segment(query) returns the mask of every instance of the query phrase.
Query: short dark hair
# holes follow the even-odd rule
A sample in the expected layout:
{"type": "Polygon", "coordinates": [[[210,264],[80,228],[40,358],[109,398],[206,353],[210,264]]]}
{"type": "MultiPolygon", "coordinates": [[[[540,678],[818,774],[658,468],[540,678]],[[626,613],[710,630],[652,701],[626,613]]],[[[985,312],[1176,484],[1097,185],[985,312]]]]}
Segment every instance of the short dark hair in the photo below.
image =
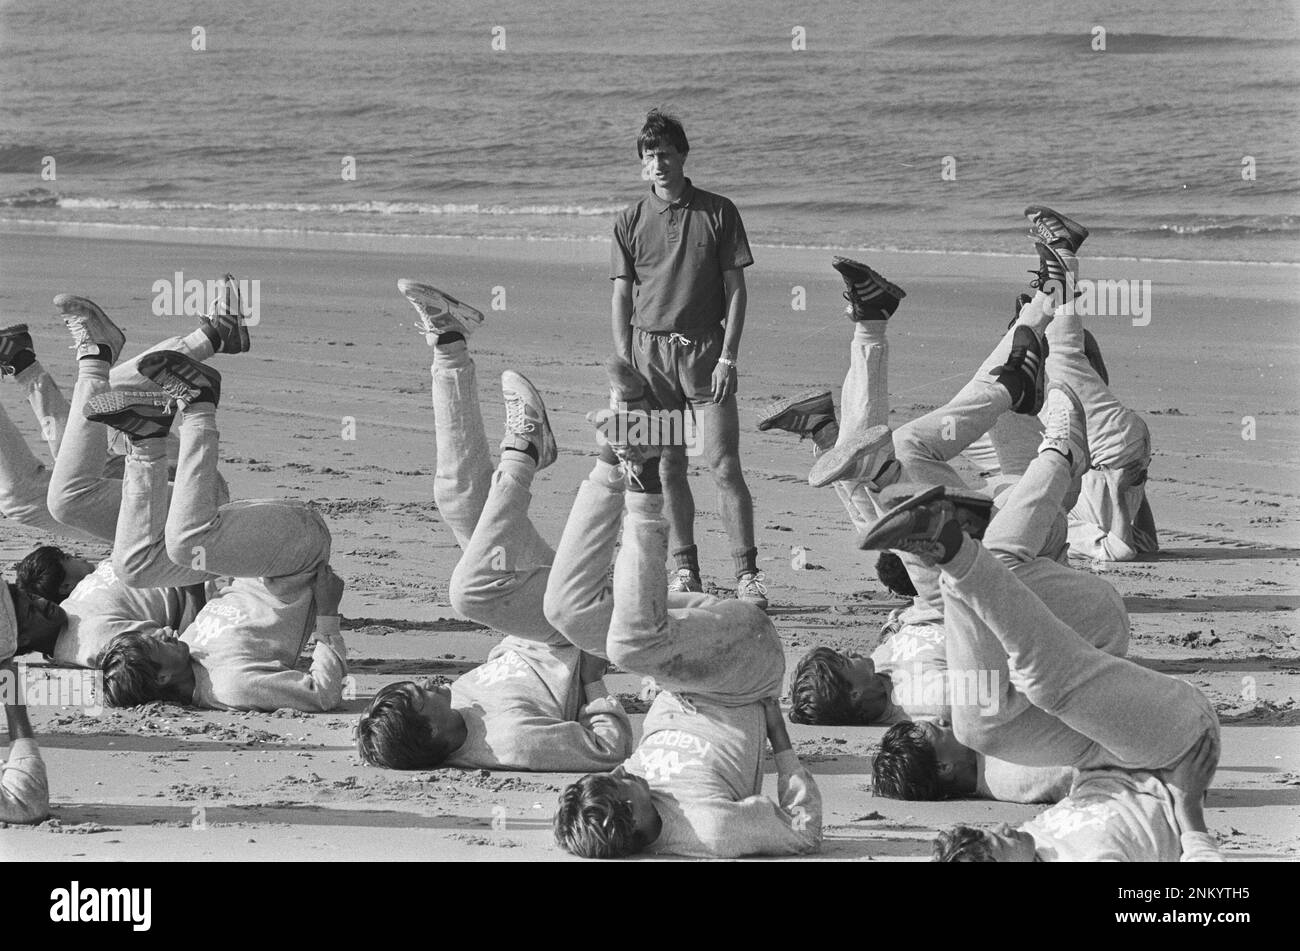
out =
{"type": "Polygon", "coordinates": [[[940,832],[933,843],[932,862],[996,862],[985,830],[963,825],[958,825],[945,832],[940,832]]]}
{"type": "Polygon", "coordinates": [[[161,666],[150,657],[148,650],[149,638],[137,631],[116,635],[109,643],[101,658],[101,665],[104,681],[104,695],[109,705],[117,707],[131,707],[157,700],[164,699],[162,686],[157,682],[161,666]]]}
{"type": "Polygon", "coordinates": [[[851,685],[842,672],[848,661],[842,654],[828,647],[818,647],[806,654],[797,665],[792,683],[790,720],[796,723],[830,725],[857,725],[861,722],[850,697],[851,685]]]}
{"type": "Polygon", "coordinates": [[[18,587],[27,593],[36,595],[54,603],[60,603],[63,599],[60,590],[67,576],[62,562],[67,556],[63,550],[55,546],[46,545],[36,548],[17,563],[14,568],[18,587]]]}
{"type": "Polygon", "coordinates": [[[437,735],[429,721],[419,714],[408,688],[414,681],[401,681],[384,686],[377,692],[358,722],[357,729],[357,748],[363,760],[372,765],[401,770],[432,769],[439,767],[453,751],[448,740],[437,735]]]}
{"type": "Polygon", "coordinates": [[[683,156],[689,153],[689,145],[682,123],[675,117],[655,107],[648,112],[637,139],[637,152],[639,159],[647,149],[653,149],[665,143],[671,146],[683,156]]]}
{"type": "Polygon", "coordinates": [[[553,825],[555,841],[563,849],[579,857],[608,859],[625,857],[640,851],[646,846],[642,836],[637,833],[632,807],[622,797],[618,781],[608,774],[587,774],[561,791],[553,825]]]}
{"type": "Polygon", "coordinates": [[[896,594],[905,597],[915,597],[918,593],[900,557],[894,552],[886,550],[880,552],[876,562],[876,573],[879,580],[887,589],[896,594]]]}
{"type": "Polygon", "coordinates": [[[935,750],[926,733],[913,721],[905,721],[892,726],[883,736],[872,766],[874,794],[881,797],[906,800],[937,800],[944,797],[935,750]]]}

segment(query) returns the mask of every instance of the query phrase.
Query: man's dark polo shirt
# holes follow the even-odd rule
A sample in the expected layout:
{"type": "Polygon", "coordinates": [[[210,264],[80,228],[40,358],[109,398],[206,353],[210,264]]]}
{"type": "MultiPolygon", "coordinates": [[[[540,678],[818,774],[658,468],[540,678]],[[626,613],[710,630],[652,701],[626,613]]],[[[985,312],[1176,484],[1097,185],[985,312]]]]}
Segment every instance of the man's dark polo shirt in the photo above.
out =
{"type": "Polygon", "coordinates": [[[687,178],[685,190],[677,202],[669,203],[655,195],[652,187],[649,195],[620,212],[615,221],[611,258],[611,279],[625,278],[634,282],[632,326],[651,332],[676,332],[695,337],[719,327],[726,317],[723,271],[752,265],[753,261],[745,230],[736,206],[727,198],[694,187],[687,178]]]}

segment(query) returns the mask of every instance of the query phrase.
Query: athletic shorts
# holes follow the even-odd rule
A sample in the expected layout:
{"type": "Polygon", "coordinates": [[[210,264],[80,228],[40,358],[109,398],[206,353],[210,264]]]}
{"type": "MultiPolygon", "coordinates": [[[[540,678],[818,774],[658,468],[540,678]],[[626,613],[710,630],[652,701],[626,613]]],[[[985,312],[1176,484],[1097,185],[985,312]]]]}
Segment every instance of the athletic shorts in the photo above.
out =
{"type": "Polygon", "coordinates": [[[683,410],[697,403],[712,402],[712,376],[722,352],[724,329],[720,324],[715,331],[696,337],[687,337],[677,333],[649,332],[633,327],[632,362],[639,373],[648,381],[655,396],[664,408],[670,410],[683,410]]]}

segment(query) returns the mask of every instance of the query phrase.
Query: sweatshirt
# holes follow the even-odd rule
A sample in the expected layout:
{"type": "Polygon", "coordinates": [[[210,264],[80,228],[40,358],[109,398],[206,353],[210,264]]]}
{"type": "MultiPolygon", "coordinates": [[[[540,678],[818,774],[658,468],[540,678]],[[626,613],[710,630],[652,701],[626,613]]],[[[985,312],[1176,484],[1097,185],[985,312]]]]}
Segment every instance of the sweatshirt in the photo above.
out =
{"type": "Polygon", "coordinates": [[[1035,837],[1038,857],[1043,861],[1206,862],[1223,861],[1211,835],[1197,832],[1179,833],[1172,797],[1164,783],[1151,773],[1114,770],[1081,771],[1067,798],[1030,821],[1023,827],[1035,837]]]}
{"type": "Polygon", "coordinates": [[[659,836],[646,850],[651,853],[704,857],[801,854],[819,851],[822,838],[822,802],[815,782],[791,750],[777,755],[778,803],[762,795],[762,755],[767,735],[762,705],[725,706],[694,695],[686,696],[666,691],[659,693],[645,719],[643,740],[625,766],[629,773],[645,778],[663,825],[659,836]]]}
{"type": "Polygon", "coordinates": [[[189,645],[195,680],[192,704],[205,708],[273,711],[285,707],[308,712],[324,712],[332,709],[342,701],[343,681],[347,674],[346,653],[337,617],[316,617],[312,575],[284,579],[237,578],[211,596],[180,639],[189,645]],[[303,648],[314,629],[317,641],[308,673],[295,669],[303,648]]]}
{"type": "Polygon", "coordinates": [[[950,715],[950,700],[947,683],[946,637],[942,614],[918,602],[906,608],[893,611],[884,627],[887,636],[871,655],[876,673],[891,678],[891,701],[875,724],[890,725],[918,717],[946,717],[950,715]]]}
{"type": "Polygon", "coordinates": [[[45,767],[34,739],[22,738],[13,741],[10,746],[8,759],[0,770],[0,822],[19,823],[34,823],[45,819],[49,813],[48,781],[45,767]]]}
{"type": "Polygon", "coordinates": [[[79,583],[61,605],[68,617],[66,629],[57,637],[52,658],[58,664],[97,668],[103,651],[114,637],[126,633],[150,634],[159,631],[177,632],[180,628],[184,603],[181,590],[174,588],[131,588],[122,583],[115,573],[111,559],[106,559],[79,583]]]}
{"type": "Polygon", "coordinates": [[[629,755],[633,732],[627,715],[619,702],[609,696],[602,680],[586,685],[585,694],[580,679],[581,650],[569,644],[556,646],[507,635],[490,653],[486,662],[457,679],[451,686],[451,703],[466,722],[467,740],[443,764],[462,768],[511,769],[564,772],[605,772],[615,767],[629,755]]]}

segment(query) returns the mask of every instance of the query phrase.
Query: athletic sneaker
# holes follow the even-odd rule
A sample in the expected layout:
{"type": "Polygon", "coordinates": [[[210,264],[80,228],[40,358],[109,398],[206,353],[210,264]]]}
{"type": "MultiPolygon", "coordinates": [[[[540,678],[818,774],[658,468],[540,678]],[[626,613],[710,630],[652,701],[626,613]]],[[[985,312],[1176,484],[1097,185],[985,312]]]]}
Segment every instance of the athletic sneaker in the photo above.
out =
{"type": "Polygon", "coordinates": [[[888,511],[925,491],[938,490],[935,497],[951,504],[958,521],[964,531],[973,538],[981,539],[994,514],[993,501],[991,497],[969,489],[943,485],[933,487],[916,483],[899,483],[882,489],[878,498],[880,505],[888,511]]]}
{"type": "Polygon", "coordinates": [[[217,333],[222,343],[216,352],[228,354],[246,353],[251,347],[251,342],[245,321],[248,316],[244,314],[237,281],[230,273],[226,273],[221,280],[216,296],[210,304],[208,313],[200,318],[201,322],[211,326],[217,333]]]}
{"type": "Polygon", "coordinates": [[[168,435],[174,420],[176,403],[170,394],[154,392],[120,391],[110,391],[93,396],[87,403],[84,409],[85,416],[90,421],[105,424],[125,434],[134,440],[164,437],[168,435]]]}
{"type": "Polygon", "coordinates": [[[802,438],[811,437],[814,431],[824,424],[836,421],[831,391],[810,390],[795,396],[775,401],[765,409],[759,420],[757,428],[762,432],[775,428],[798,435],[802,438]]]}
{"type": "Polygon", "coordinates": [[[1029,272],[1035,276],[1029,285],[1053,297],[1057,305],[1077,297],[1079,293],[1074,290],[1077,278],[1077,258],[1067,249],[1059,249],[1037,242],[1035,246],[1039,257],[1039,269],[1029,272]]]}
{"type": "Polygon", "coordinates": [[[1024,213],[1030,224],[1029,237],[1052,247],[1076,253],[1089,234],[1088,229],[1069,218],[1045,206],[1031,205],[1025,209],[1024,213]]]}
{"type": "Polygon", "coordinates": [[[992,373],[1017,375],[1023,379],[1018,398],[1014,398],[1011,409],[1018,414],[1037,415],[1042,408],[1046,378],[1045,367],[1048,350],[1048,342],[1028,325],[1020,324],[1015,327],[1010,354],[1006,363],[1001,367],[994,369],[992,373]]]}
{"type": "Polygon", "coordinates": [[[674,575],[669,581],[667,589],[669,593],[703,593],[703,586],[699,574],[687,567],[682,567],[677,569],[674,575]]]}
{"type": "Polygon", "coordinates": [[[30,335],[28,325],[24,323],[20,323],[0,328],[0,377],[15,375],[16,371],[13,365],[16,357],[25,351],[34,351],[33,341],[30,335]]]}
{"type": "Polygon", "coordinates": [[[625,475],[636,481],[647,461],[659,457],[660,451],[658,427],[648,420],[639,425],[631,418],[639,414],[645,415],[661,407],[647,383],[630,363],[616,356],[606,359],[605,368],[610,384],[610,410],[608,414],[599,414],[597,418],[603,437],[623,465],[625,475]],[[629,442],[627,436],[639,432],[645,439],[641,442],[629,442]]]}
{"type": "Polygon", "coordinates": [[[520,442],[534,446],[537,453],[537,471],[544,469],[556,460],[558,449],[541,394],[523,375],[511,370],[502,372],[501,383],[506,412],[505,435],[500,448],[522,449],[520,442]]]}
{"type": "Polygon", "coordinates": [[[844,257],[837,256],[832,259],[832,265],[843,277],[846,287],[844,297],[850,304],[851,319],[855,321],[866,320],[887,320],[895,311],[899,303],[906,295],[900,287],[888,281],[868,266],[844,257]]]}
{"type": "Polygon", "coordinates": [[[1038,450],[1039,454],[1048,449],[1056,450],[1069,460],[1071,475],[1075,479],[1090,469],[1090,457],[1087,440],[1086,416],[1083,405],[1073,390],[1066,383],[1054,382],[1048,386],[1043,412],[1044,436],[1038,450]]]}
{"type": "Polygon", "coordinates": [[[98,356],[101,345],[110,349],[110,365],[116,363],[125,344],[125,333],[111,321],[100,307],[88,299],[70,294],[59,294],[52,301],[74,338],[73,349],[77,350],[77,358],[98,356]]]}
{"type": "Polygon", "coordinates": [[[864,474],[871,490],[882,489],[881,479],[885,485],[896,479],[898,466],[890,464],[895,462],[891,428],[886,425],[867,426],[861,425],[850,432],[842,432],[839,443],[816,459],[809,473],[808,480],[811,486],[822,487],[836,481],[864,474]],[[889,478],[893,470],[893,479],[889,478]]]}
{"type": "MultiPolygon", "coordinates": [[[[1100,349],[1095,337],[1088,329],[1084,328],[1083,333],[1084,343],[1083,347],[1085,356],[1097,375],[1108,385],[1109,377],[1100,349]]],[[[1012,317],[1007,326],[1009,330],[1016,323],[1024,307],[1032,301],[1031,295],[1020,293],[1016,299],[1012,317]]]]}
{"type": "Polygon", "coordinates": [[[765,583],[765,575],[761,572],[745,572],[739,578],[737,584],[737,599],[753,604],[766,612],[769,605],[765,583]]]}
{"type": "Polygon", "coordinates": [[[438,335],[457,331],[467,338],[485,319],[482,312],[429,285],[407,279],[399,279],[397,285],[399,290],[415,308],[419,316],[416,326],[417,330],[425,335],[427,344],[434,345],[438,335]]]}
{"type": "Polygon", "coordinates": [[[944,498],[945,486],[932,486],[911,496],[884,514],[859,540],[859,548],[866,550],[891,550],[913,554],[929,565],[952,559],[963,541],[954,503],[944,498]]]}
{"type": "Polygon", "coordinates": [[[138,364],[140,373],[153,381],[184,407],[199,403],[211,403],[214,407],[219,403],[221,384],[221,374],[216,370],[176,351],[154,351],[141,357],[138,364]]]}

